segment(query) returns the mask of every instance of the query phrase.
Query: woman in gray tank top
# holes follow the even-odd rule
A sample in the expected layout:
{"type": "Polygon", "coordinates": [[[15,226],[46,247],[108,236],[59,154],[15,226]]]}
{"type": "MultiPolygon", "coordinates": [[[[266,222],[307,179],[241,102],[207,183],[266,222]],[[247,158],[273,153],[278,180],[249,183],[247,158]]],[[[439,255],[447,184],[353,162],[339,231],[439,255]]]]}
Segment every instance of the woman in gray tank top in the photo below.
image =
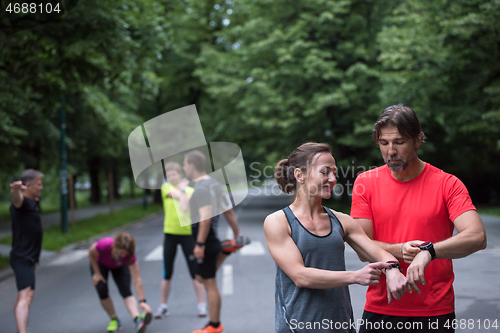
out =
{"type": "Polygon", "coordinates": [[[378,284],[381,274],[385,271],[388,287],[388,301],[397,300],[406,292],[407,278],[396,269],[391,269],[391,261],[397,262],[395,257],[383,250],[367,237],[358,223],[347,215],[322,207],[321,200],[330,198],[333,187],[336,183],[335,175],[337,170],[329,145],[317,143],[306,143],[297,148],[288,158],[279,162],[275,170],[275,177],[281,190],[286,193],[296,192],[295,201],[289,206],[268,216],[263,224],[268,248],[277,265],[277,271],[275,283],[275,333],[296,332],[356,332],[348,288],[349,284],[372,285],[378,284]],[[344,255],[344,241],[348,242],[353,249],[371,262],[359,271],[346,271],[344,255]]]}

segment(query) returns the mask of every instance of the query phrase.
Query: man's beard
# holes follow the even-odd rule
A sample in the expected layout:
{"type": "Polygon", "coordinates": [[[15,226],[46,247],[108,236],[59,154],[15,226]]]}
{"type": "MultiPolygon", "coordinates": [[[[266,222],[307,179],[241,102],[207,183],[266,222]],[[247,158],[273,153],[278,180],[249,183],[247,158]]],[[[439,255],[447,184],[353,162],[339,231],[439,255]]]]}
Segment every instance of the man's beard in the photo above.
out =
{"type": "Polygon", "coordinates": [[[408,160],[405,160],[397,155],[392,157],[390,156],[386,159],[384,159],[385,162],[390,170],[396,172],[402,171],[406,169],[411,164],[416,160],[417,156],[416,152],[408,160]],[[401,163],[395,165],[389,163],[393,161],[396,161],[401,163]]]}

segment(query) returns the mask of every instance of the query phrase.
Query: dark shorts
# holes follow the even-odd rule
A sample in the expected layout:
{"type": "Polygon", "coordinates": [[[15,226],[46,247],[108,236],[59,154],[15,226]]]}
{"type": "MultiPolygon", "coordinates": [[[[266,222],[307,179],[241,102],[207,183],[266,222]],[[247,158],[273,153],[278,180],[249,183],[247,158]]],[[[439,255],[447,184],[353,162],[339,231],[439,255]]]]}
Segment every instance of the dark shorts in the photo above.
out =
{"type": "Polygon", "coordinates": [[[217,240],[213,240],[215,241],[210,241],[206,242],[205,249],[205,258],[201,261],[197,260],[196,265],[196,274],[200,276],[204,279],[215,278],[216,274],[216,263],[217,257],[221,251],[221,243],[217,240]]]}
{"type": "MultiPolygon", "coordinates": [[[[105,284],[100,280],[96,287],[100,299],[106,299],[109,295],[108,281],[109,271],[111,273],[120,293],[122,298],[126,298],[132,295],[131,288],[131,276],[129,266],[125,265],[118,268],[110,269],[98,262],[99,269],[106,282],[105,284]]],[[[92,266],[90,265],[91,277],[94,273],[92,266]]]]}
{"type": "Polygon", "coordinates": [[[164,241],[164,271],[163,278],[167,280],[171,279],[173,273],[174,261],[176,255],[177,249],[177,245],[180,244],[182,248],[189,270],[192,279],[194,279],[196,271],[196,266],[193,251],[195,244],[194,238],[190,235],[181,235],[165,234],[164,241]]]}
{"type": "Polygon", "coordinates": [[[367,311],[363,311],[363,325],[359,327],[359,333],[380,333],[384,332],[425,333],[443,333],[456,332],[452,327],[453,321],[456,317],[454,312],[446,315],[423,317],[414,317],[392,316],[379,314],[367,311]]]}
{"type": "Polygon", "coordinates": [[[35,289],[35,263],[27,259],[12,255],[10,255],[10,264],[14,272],[16,281],[17,290],[20,291],[25,289],[29,287],[33,290],[35,289]]]}

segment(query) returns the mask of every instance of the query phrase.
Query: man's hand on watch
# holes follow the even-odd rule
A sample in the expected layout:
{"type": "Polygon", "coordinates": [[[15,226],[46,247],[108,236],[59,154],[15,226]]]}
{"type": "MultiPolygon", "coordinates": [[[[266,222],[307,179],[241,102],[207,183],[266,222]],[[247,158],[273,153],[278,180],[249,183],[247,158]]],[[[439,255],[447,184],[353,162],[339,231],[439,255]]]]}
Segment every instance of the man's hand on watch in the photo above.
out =
{"type": "Polygon", "coordinates": [[[426,284],[424,273],[427,266],[432,260],[432,257],[429,251],[422,251],[417,254],[407,269],[407,275],[408,282],[410,286],[414,290],[420,295],[420,290],[417,285],[417,283],[424,285],[426,284]]]}
{"type": "Polygon", "coordinates": [[[403,261],[404,259],[405,263],[410,264],[418,253],[420,253],[420,245],[424,242],[420,240],[412,240],[414,241],[405,242],[402,246],[401,248],[403,256],[403,261]]]}

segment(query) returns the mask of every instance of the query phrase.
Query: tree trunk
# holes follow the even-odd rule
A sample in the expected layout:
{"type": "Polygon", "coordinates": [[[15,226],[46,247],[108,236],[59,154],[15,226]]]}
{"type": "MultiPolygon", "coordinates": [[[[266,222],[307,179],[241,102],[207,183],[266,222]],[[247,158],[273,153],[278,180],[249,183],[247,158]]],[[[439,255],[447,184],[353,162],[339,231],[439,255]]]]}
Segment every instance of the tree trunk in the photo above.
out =
{"type": "Polygon", "coordinates": [[[97,204],[101,202],[101,193],[99,179],[99,171],[100,163],[99,158],[95,158],[90,161],[89,166],[90,178],[91,184],[91,188],[90,203],[95,204],[97,204]]]}
{"type": "Polygon", "coordinates": [[[113,190],[114,198],[116,199],[120,199],[119,187],[118,174],[116,167],[112,169],[113,175],[113,190]]]}

